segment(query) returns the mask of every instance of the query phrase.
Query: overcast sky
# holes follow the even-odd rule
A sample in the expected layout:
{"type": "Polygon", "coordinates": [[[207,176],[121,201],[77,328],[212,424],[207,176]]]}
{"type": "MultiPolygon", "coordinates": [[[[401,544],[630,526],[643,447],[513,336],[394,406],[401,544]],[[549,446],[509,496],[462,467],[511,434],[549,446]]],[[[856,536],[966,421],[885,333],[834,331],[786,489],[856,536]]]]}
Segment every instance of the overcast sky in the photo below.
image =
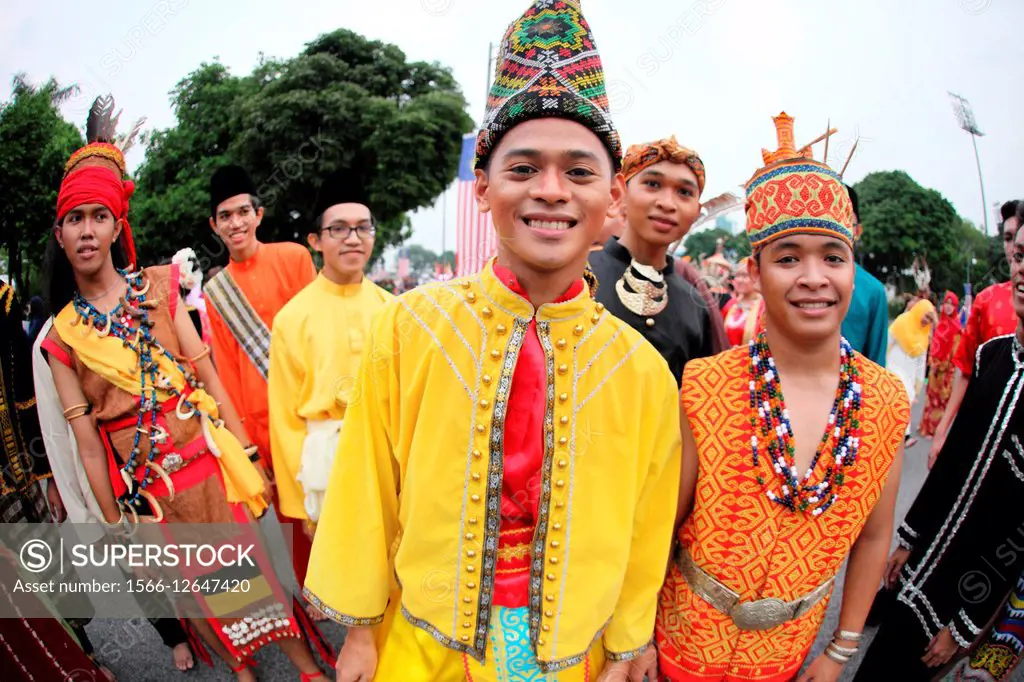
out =
{"type": "MultiPolygon", "coordinates": [[[[981,225],[983,211],[970,136],[959,129],[946,92],[952,90],[969,99],[985,137],[978,139],[991,223],[994,203],[1024,196],[1024,164],[1014,156],[1024,150],[1024,79],[1020,27],[1024,25],[1024,3],[1019,0],[680,0],[583,0],[584,12],[593,29],[604,62],[615,121],[626,145],[673,134],[700,153],[707,167],[706,199],[740,185],[761,165],[761,147],[776,148],[771,116],[783,110],[795,117],[798,144],[822,134],[828,120],[840,131],[830,146],[829,161],[838,170],[859,133],[861,142],[845,178],[855,182],[871,171],[903,169],[924,186],[940,190],[963,216],[981,225]]],[[[508,24],[529,5],[523,0],[377,0],[358,4],[349,0],[215,0],[106,1],[101,3],[0,0],[0,100],[10,96],[10,75],[23,70],[37,83],[54,75],[62,84],[79,83],[83,93],[64,107],[64,116],[81,126],[93,98],[111,91],[124,111],[122,122],[146,115],[149,128],[174,125],[168,93],[187,72],[216,57],[238,75],[250,73],[260,54],[289,58],[319,34],[343,27],[399,46],[411,60],[436,60],[453,69],[477,122],[483,115],[489,42],[498,42],[508,24]]],[[[413,242],[440,251],[443,223],[439,207],[415,214],[413,242]]],[[[447,192],[447,248],[453,248],[456,192],[447,192]]],[[[144,158],[141,149],[129,155],[133,168],[144,158]]]]}

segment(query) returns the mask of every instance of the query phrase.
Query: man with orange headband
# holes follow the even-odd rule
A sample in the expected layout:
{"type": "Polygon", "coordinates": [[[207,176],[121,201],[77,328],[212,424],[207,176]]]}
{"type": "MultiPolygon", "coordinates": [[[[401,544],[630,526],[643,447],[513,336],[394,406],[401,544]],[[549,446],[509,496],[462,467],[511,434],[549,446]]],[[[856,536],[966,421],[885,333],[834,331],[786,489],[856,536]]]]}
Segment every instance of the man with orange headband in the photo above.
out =
{"type": "Polygon", "coordinates": [[[688,361],[713,354],[711,323],[706,303],[698,291],[678,275],[667,249],[685,235],[701,212],[700,197],[705,181],[704,165],[696,152],[681,146],[672,138],[630,147],[623,160],[622,173],[627,184],[623,202],[625,222],[621,237],[612,236],[601,251],[593,251],[588,260],[598,280],[597,299],[612,313],[640,332],[664,357],[678,383],[688,361]]]}
{"type": "Polygon", "coordinates": [[[784,113],[775,118],[780,149],[762,152],[766,164],[747,184],[747,229],[753,253],[747,269],[763,295],[765,327],[750,343],[687,365],[682,386],[683,471],[678,506],[677,550],[660,597],[656,635],[661,675],[672,682],[789,682],[797,676],[822,624],[838,570],[850,557],[838,629],[824,654],[799,678],[800,682],[835,682],[855,651],[887,558],[899,479],[903,432],[909,418],[908,398],[899,379],[853,350],[839,332],[853,289],[854,270],[851,202],[836,172],[813,159],[811,148],[794,146],[793,119],[784,113]]]}

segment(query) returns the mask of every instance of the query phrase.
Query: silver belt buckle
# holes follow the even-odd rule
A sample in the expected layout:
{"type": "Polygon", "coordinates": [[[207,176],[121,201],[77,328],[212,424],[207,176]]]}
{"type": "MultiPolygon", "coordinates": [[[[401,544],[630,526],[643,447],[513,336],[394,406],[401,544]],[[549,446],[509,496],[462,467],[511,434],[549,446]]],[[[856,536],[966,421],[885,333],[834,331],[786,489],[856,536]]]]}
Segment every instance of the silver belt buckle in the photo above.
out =
{"type": "Polygon", "coordinates": [[[760,600],[739,603],[734,606],[729,614],[738,628],[742,630],[755,631],[766,630],[781,625],[792,618],[794,609],[790,603],[776,598],[766,598],[760,600]]]}
{"type": "Polygon", "coordinates": [[[163,457],[161,466],[168,474],[173,473],[180,469],[183,465],[184,461],[181,455],[175,452],[171,452],[163,457]]]}

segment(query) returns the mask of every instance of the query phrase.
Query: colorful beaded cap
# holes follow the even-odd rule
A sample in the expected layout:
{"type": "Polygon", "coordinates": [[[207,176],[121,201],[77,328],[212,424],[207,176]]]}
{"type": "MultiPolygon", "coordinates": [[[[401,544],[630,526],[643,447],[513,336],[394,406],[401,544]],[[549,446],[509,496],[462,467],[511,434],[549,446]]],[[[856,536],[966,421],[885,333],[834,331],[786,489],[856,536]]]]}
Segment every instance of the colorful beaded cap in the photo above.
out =
{"type": "Polygon", "coordinates": [[[622,154],[621,142],[611,119],[602,63],[589,26],[581,13],[579,0],[535,0],[526,12],[509,27],[502,41],[496,66],[494,82],[489,94],[483,125],[478,135],[475,167],[483,167],[503,135],[516,125],[536,118],[557,117],[576,121],[593,131],[602,141],[610,153],[618,172],[622,154]]]}
{"type": "Polygon", "coordinates": [[[814,160],[810,145],[797,149],[794,143],[793,118],[783,112],[773,119],[777,129],[778,149],[773,152],[762,150],[765,166],[756,172],[746,185],[746,207],[747,233],[754,250],[783,235],[796,233],[825,235],[839,238],[853,248],[852,203],[839,175],[825,164],[814,160]]]}

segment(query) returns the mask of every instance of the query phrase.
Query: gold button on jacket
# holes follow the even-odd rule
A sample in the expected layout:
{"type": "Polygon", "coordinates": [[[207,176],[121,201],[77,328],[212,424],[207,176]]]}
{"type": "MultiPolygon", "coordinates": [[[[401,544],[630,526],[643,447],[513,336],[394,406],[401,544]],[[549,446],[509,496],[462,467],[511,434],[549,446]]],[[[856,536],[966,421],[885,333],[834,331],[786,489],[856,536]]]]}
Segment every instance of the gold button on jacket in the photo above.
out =
{"type": "Polygon", "coordinates": [[[375,318],[360,369],[357,395],[351,397],[308,569],[306,593],[326,614],[345,624],[365,625],[380,622],[387,607],[393,573],[400,583],[403,616],[447,646],[483,661],[488,649],[487,633],[497,554],[505,419],[513,371],[531,318],[536,315],[538,336],[546,356],[547,391],[542,482],[530,582],[531,638],[540,667],[551,673],[581,661],[598,635],[610,659],[631,657],[650,641],[675,518],[681,450],[677,385],[663,358],[632,328],[598,308],[586,289],[569,301],[538,308],[503,285],[489,265],[473,278],[419,287],[387,304],[375,318]],[[556,637],[542,637],[541,624],[550,625],[556,637]]]}

